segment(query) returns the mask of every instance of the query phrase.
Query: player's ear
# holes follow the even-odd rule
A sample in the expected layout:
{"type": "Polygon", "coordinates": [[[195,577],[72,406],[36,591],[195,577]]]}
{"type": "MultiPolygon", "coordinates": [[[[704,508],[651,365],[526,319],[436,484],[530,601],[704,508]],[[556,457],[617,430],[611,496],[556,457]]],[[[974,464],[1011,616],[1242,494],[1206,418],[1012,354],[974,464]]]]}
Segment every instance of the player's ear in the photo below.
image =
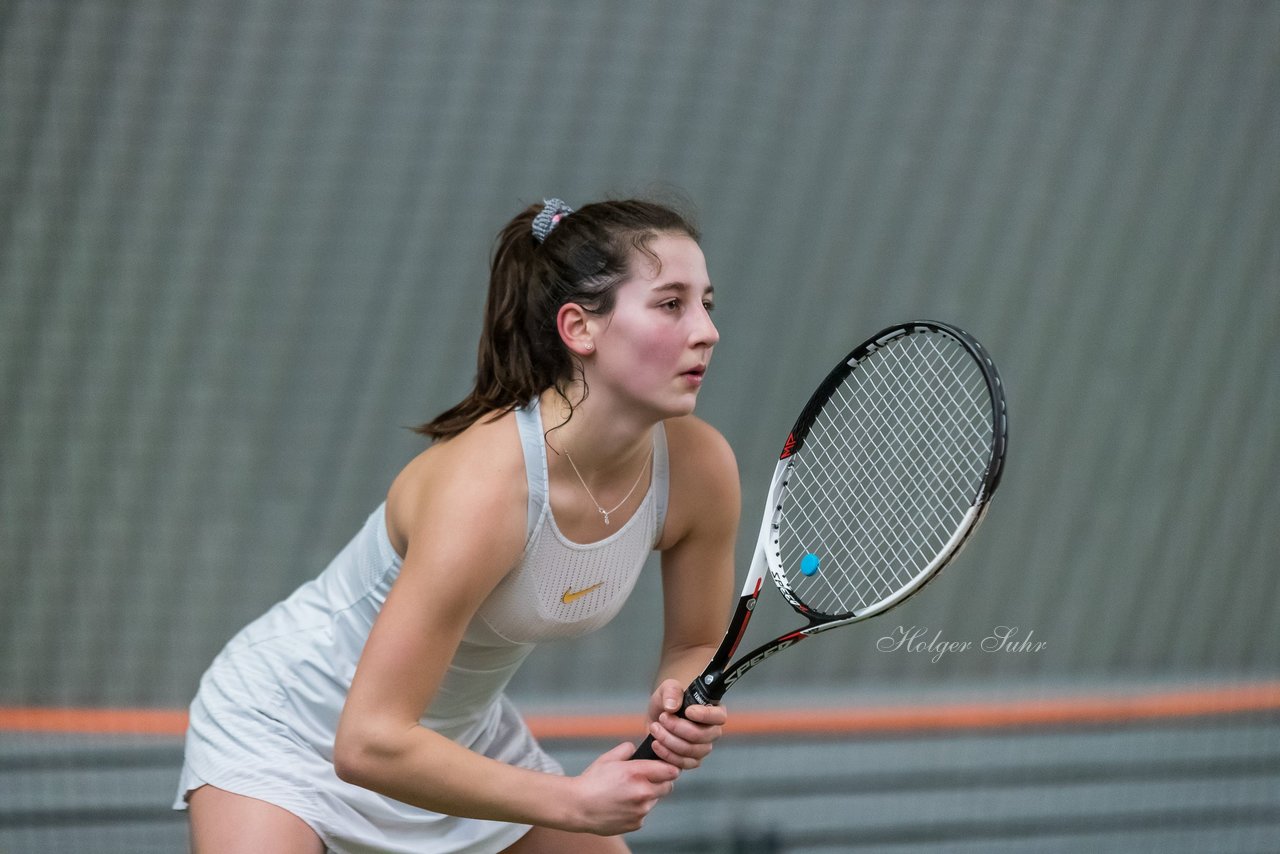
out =
{"type": "Polygon", "coordinates": [[[594,352],[594,343],[590,320],[591,316],[583,307],[575,303],[567,303],[559,309],[556,319],[557,330],[562,341],[571,352],[579,356],[586,356],[594,352]]]}

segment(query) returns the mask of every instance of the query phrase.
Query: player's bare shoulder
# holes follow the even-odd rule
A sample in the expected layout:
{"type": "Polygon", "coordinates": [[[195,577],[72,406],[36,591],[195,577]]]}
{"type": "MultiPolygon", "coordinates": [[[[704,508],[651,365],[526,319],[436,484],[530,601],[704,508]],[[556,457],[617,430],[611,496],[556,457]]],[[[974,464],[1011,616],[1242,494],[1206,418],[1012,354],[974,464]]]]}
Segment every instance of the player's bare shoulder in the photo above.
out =
{"type": "Polygon", "coordinates": [[[435,443],[410,461],[395,478],[387,494],[387,524],[392,543],[401,555],[405,554],[414,531],[421,529],[424,514],[446,515],[483,520],[497,536],[508,528],[523,533],[528,491],[522,445],[513,413],[505,413],[496,418],[483,418],[456,436],[435,443]]]}
{"type": "Polygon", "coordinates": [[[715,428],[696,416],[688,415],[668,420],[664,422],[672,468],[676,468],[702,476],[724,476],[730,473],[736,482],[737,477],[737,466],[732,450],[722,434],[715,428]]]}
{"type": "Polygon", "coordinates": [[[665,421],[669,462],[669,515],[659,546],[661,551],[687,535],[699,520],[736,527],[740,506],[739,474],[735,456],[728,442],[717,429],[696,416],[688,415],[665,421]]]}

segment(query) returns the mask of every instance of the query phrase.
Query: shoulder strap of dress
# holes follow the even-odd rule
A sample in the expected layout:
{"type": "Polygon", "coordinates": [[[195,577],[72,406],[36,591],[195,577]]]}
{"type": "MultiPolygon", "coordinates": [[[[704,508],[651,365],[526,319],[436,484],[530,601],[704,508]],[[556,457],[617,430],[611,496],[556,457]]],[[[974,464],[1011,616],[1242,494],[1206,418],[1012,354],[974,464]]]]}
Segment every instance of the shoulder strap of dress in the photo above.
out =
{"type": "Polygon", "coordinates": [[[548,478],[546,453],[539,398],[534,397],[528,405],[514,410],[522,445],[528,490],[526,544],[531,539],[536,529],[546,503],[548,478]]]}
{"type": "Polygon", "coordinates": [[[668,501],[669,469],[668,451],[664,424],[658,423],[654,432],[654,446],[652,480],[652,489],[655,505],[656,517],[653,547],[656,547],[662,536],[668,501]]]}

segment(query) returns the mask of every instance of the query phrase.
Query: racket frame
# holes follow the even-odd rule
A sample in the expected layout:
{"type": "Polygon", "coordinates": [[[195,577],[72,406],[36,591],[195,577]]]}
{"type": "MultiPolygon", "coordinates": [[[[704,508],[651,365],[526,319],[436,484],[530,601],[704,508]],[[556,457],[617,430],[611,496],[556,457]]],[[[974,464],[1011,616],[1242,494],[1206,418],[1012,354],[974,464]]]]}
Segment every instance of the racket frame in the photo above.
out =
{"type": "MultiPolygon", "coordinates": [[[[685,689],[680,716],[690,704],[717,705],[725,692],[747,672],[766,659],[808,637],[883,614],[919,591],[957,555],[986,514],[989,501],[1002,476],[1007,440],[1007,416],[1003,386],[993,361],[979,342],[958,327],[937,321],[918,320],[885,328],[852,351],[834,367],[814,391],[787,436],[773,474],[753,557],[726,634],[705,670],[685,689]],[[884,599],[846,614],[829,615],[816,612],[797,599],[791,590],[779,557],[780,521],[788,477],[793,465],[792,457],[801,450],[816,418],[839,385],[871,354],[905,335],[930,333],[944,334],[962,345],[979,366],[992,402],[992,446],[990,458],[973,503],[937,556],[909,582],[884,599]],[[742,640],[759,599],[766,572],[793,609],[807,620],[807,624],[761,645],[729,664],[742,640]]],[[[654,758],[650,735],[632,758],[654,758]]]]}

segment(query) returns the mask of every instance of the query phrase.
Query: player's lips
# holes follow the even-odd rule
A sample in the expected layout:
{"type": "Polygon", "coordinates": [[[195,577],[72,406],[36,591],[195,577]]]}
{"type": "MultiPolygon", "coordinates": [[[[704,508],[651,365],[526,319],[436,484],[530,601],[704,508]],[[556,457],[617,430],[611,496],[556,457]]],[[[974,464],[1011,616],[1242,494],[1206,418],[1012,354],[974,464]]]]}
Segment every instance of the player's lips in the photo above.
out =
{"type": "Polygon", "coordinates": [[[685,378],[690,382],[696,385],[701,385],[706,369],[706,364],[693,367],[679,375],[685,378]]]}

